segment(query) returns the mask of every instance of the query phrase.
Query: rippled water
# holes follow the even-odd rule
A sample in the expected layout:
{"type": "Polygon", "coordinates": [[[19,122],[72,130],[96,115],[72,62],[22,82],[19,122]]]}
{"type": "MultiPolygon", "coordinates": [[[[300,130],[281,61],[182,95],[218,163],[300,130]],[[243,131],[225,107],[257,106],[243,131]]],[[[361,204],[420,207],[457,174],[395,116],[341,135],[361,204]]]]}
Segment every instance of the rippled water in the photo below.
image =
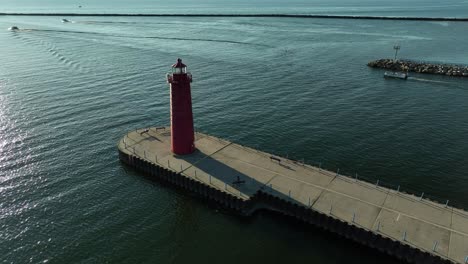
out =
{"type": "Polygon", "coordinates": [[[196,129],[269,152],[281,154],[313,164],[321,162],[324,167],[351,175],[357,172],[367,179],[402,185],[402,189],[456,202],[459,207],[467,207],[468,169],[468,80],[438,76],[415,75],[407,81],[384,80],[382,71],[367,68],[368,60],[393,56],[392,46],[399,41],[402,58],[468,64],[466,23],[443,23],[392,21],[357,21],[283,18],[118,18],[76,17],[74,23],[62,24],[58,17],[0,17],[0,28],[5,29],[15,24],[24,30],[18,32],[0,31],[0,195],[0,258],[4,263],[49,262],[56,263],[89,262],[132,263],[240,262],[397,263],[393,259],[340,238],[277,216],[261,213],[249,220],[227,215],[184,194],[148,181],[118,162],[116,141],[133,128],[169,124],[169,99],[165,73],[177,57],[183,57],[194,77],[193,100],[196,129]]]}

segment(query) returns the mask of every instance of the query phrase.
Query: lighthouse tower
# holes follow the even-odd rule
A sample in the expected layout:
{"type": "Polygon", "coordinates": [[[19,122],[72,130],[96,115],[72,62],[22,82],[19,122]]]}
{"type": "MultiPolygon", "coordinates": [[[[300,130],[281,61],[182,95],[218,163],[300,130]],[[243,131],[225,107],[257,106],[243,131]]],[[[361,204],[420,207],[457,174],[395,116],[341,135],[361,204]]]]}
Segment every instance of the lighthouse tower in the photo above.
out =
{"type": "Polygon", "coordinates": [[[181,59],[178,59],[176,64],[172,65],[172,73],[167,73],[167,81],[170,86],[170,95],[171,107],[170,111],[171,117],[171,149],[174,154],[181,155],[189,154],[195,151],[194,138],[194,132],[190,84],[192,81],[192,75],[187,72],[187,66],[183,64],[181,59]]]}

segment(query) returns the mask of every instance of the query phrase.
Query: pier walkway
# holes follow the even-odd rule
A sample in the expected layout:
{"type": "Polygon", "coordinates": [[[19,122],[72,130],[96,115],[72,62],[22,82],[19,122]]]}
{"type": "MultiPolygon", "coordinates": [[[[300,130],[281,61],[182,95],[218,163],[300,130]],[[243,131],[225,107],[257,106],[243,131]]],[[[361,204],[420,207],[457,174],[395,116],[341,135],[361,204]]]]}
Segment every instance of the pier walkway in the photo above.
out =
{"type": "MultiPolygon", "coordinates": [[[[136,130],[129,133],[118,143],[119,150],[130,156],[135,156],[196,180],[246,201],[260,191],[266,192],[272,195],[309,208],[320,213],[381,236],[456,263],[468,263],[468,212],[408,194],[382,187],[305,164],[275,156],[247,147],[197,132],[195,142],[197,149],[195,153],[185,156],[174,156],[170,149],[170,128],[151,128],[136,130]]],[[[261,203],[251,211],[263,208],[261,203]]]]}

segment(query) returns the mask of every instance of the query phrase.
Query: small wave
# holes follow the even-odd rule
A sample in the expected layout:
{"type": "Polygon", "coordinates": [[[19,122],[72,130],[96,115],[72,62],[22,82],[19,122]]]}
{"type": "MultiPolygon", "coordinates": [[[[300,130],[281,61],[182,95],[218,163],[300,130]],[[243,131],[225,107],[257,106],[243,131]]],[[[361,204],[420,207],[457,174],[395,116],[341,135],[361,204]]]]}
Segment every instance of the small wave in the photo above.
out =
{"type": "Polygon", "coordinates": [[[429,22],[436,25],[444,26],[442,27],[447,27],[451,24],[447,21],[440,21],[438,22],[429,22]]]}

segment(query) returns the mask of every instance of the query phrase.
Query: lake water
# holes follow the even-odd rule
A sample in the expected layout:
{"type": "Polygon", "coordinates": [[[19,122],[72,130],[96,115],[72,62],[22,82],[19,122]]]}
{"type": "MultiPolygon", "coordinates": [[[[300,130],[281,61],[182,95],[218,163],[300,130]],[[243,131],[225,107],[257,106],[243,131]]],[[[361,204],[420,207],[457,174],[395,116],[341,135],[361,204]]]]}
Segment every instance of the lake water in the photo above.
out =
{"type": "MultiPolygon", "coordinates": [[[[468,166],[468,80],[443,76],[415,75],[407,81],[383,79],[383,71],[367,68],[367,61],[393,56],[393,44],[400,43],[400,57],[409,59],[468,64],[466,23],[446,22],[384,21],[285,18],[109,17],[72,17],[73,23],[60,23],[61,17],[26,17],[4,16],[0,18],[0,152],[0,259],[2,263],[185,263],[189,262],[258,263],[398,263],[394,259],[330,234],[275,215],[260,213],[249,219],[228,215],[189,196],[145,179],[119,162],[115,143],[128,131],[136,128],[169,124],[169,89],[164,75],[179,56],[183,59],[195,78],[192,86],[195,123],[198,130],[266,151],[299,159],[350,175],[356,172],[369,180],[382,182],[444,201],[448,199],[459,207],[468,208],[468,166]],[[17,32],[6,31],[12,24],[25,30],[17,32]]],[[[374,1],[294,2],[290,4],[262,1],[254,6],[248,2],[228,2],[221,7],[214,1],[197,4],[189,0],[174,5],[139,0],[131,4],[121,1],[93,5],[91,1],[81,1],[82,8],[76,12],[145,13],[300,13],[463,17],[468,11],[468,1],[435,2],[417,1],[409,7],[398,1],[376,5],[374,1]]],[[[43,1],[41,6],[25,0],[4,4],[4,12],[75,12],[77,3],[65,4],[60,1],[43,1]]]]}

